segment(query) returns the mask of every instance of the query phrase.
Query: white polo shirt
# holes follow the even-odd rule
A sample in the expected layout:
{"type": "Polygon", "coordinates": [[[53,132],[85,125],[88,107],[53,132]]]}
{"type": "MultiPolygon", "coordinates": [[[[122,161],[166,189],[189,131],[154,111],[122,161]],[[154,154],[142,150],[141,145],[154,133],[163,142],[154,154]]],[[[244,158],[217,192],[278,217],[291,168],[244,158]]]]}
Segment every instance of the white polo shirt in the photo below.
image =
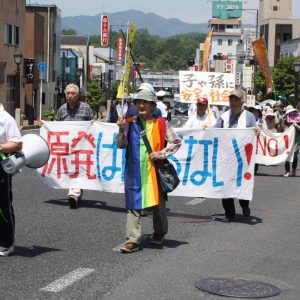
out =
{"type": "Polygon", "coordinates": [[[167,106],[161,101],[159,100],[155,103],[157,104],[157,108],[160,109],[161,113],[163,118],[166,118],[168,114],[167,106]]]}
{"type": "Polygon", "coordinates": [[[186,128],[203,128],[204,126],[207,127],[212,127],[215,125],[216,121],[215,117],[213,113],[209,113],[211,114],[209,116],[208,113],[206,113],[202,116],[194,115],[190,116],[186,123],[183,127],[186,128]]]}
{"type": "Polygon", "coordinates": [[[21,134],[16,123],[14,118],[8,113],[5,111],[3,106],[0,102],[0,144],[3,144],[9,142],[7,141],[16,142],[21,142],[21,134]]]}

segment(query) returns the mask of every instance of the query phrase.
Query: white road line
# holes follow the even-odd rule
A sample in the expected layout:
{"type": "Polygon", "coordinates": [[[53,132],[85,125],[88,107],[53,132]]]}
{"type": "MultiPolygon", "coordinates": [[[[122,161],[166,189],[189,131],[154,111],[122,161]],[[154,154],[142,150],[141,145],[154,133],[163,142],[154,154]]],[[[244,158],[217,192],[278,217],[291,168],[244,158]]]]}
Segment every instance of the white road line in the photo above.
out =
{"type": "Polygon", "coordinates": [[[41,289],[41,291],[54,292],[59,292],[71,285],[75,282],[83,278],[96,270],[88,268],[78,268],[71,272],[58,279],[46,286],[41,289]]]}
{"type": "Polygon", "coordinates": [[[186,203],[186,205],[196,205],[201,203],[205,201],[207,199],[205,198],[194,198],[194,199],[186,203]]]}

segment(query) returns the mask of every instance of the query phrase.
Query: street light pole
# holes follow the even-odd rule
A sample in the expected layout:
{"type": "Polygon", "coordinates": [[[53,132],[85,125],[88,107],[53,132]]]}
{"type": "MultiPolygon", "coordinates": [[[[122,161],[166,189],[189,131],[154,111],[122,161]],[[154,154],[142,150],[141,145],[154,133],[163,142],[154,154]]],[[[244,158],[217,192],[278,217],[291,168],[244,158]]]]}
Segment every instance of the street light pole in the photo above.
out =
{"type": "Polygon", "coordinates": [[[112,38],[112,28],[115,27],[127,27],[127,25],[110,25],[109,34],[109,60],[108,85],[108,89],[106,95],[106,101],[109,100],[111,100],[111,78],[113,70],[112,52],[112,46],[111,42],[112,38]]]}
{"type": "Polygon", "coordinates": [[[15,90],[15,108],[20,108],[20,65],[22,61],[23,57],[22,53],[16,52],[14,55],[14,62],[15,62],[17,66],[16,73],[15,90]]]}

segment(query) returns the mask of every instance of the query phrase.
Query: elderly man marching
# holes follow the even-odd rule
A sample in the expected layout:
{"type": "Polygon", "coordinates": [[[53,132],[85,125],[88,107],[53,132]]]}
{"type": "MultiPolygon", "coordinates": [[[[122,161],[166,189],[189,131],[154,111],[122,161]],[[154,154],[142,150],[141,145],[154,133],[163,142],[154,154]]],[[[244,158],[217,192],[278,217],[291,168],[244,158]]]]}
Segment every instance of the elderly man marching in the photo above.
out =
{"type": "MultiPolygon", "coordinates": [[[[79,101],[79,87],[74,84],[68,84],[65,89],[66,103],[61,106],[58,111],[55,118],[56,121],[89,121],[93,119],[93,113],[91,108],[89,104],[79,101]]],[[[81,189],[74,187],[69,189],[68,195],[68,199],[69,203],[71,209],[76,209],[78,206],[78,202],[81,200],[83,192],[81,189]]]]}
{"type": "MultiPolygon", "coordinates": [[[[243,109],[244,93],[240,90],[234,90],[230,92],[229,99],[229,105],[230,109],[221,115],[221,116],[215,125],[215,128],[243,128],[252,127],[256,128],[256,121],[254,115],[250,112],[243,109]]],[[[226,198],[222,200],[222,204],[225,211],[225,215],[222,222],[231,222],[235,220],[235,211],[234,198],[226,198]]],[[[243,215],[246,217],[250,217],[249,200],[239,200],[240,206],[242,207],[243,215]]]]}
{"type": "Polygon", "coordinates": [[[151,238],[150,243],[158,245],[162,245],[164,237],[168,230],[168,224],[166,214],[166,208],[167,194],[162,191],[156,176],[154,161],[160,161],[170,155],[174,154],[181,146],[181,140],[173,129],[168,121],[163,118],[153,118],[152,112],[156,106],[157,99],[154,93],[148,90],[141,90],[137,95],[134,101],[138,112],[138,117],[129,119],[119,118],[117,124],[119,127],[119,131],[116,142],[119,148],[126,148],[125,181],[125,192],[126,208],[128,208],[126,230],[126,240],[119,250],[122,253],[130,253],[140,250],[139,243],[141,235],[141,224],[140,220],[141,210],[148,207],[153,207],[153,226],[154,232],[151,238]],[[141,134],[143,128],[153,152],[149,155],[141,134]],[[167,146],[164,145],[167,140],[167,146]]]}

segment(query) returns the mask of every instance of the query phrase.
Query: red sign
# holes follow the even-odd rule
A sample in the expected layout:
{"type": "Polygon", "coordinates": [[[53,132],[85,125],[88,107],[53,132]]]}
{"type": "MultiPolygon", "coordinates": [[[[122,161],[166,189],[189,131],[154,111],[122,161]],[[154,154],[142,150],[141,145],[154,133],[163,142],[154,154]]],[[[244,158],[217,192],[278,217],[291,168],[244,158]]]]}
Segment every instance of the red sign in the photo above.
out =
{"type": "Polygon", "coordinates": [[[121,62],[124,56],[124,41],[123,37],[118,37],[117,40],[117,45],[116,49],[117,53],[117,61],[120,62],[121,62]]]}
{"type": "Polygon", "coordinates": [[[108,46],[109,38],[109,21],[108,16],[104,15],[101,15],[101,45],[104,46],[108,46]]]}

